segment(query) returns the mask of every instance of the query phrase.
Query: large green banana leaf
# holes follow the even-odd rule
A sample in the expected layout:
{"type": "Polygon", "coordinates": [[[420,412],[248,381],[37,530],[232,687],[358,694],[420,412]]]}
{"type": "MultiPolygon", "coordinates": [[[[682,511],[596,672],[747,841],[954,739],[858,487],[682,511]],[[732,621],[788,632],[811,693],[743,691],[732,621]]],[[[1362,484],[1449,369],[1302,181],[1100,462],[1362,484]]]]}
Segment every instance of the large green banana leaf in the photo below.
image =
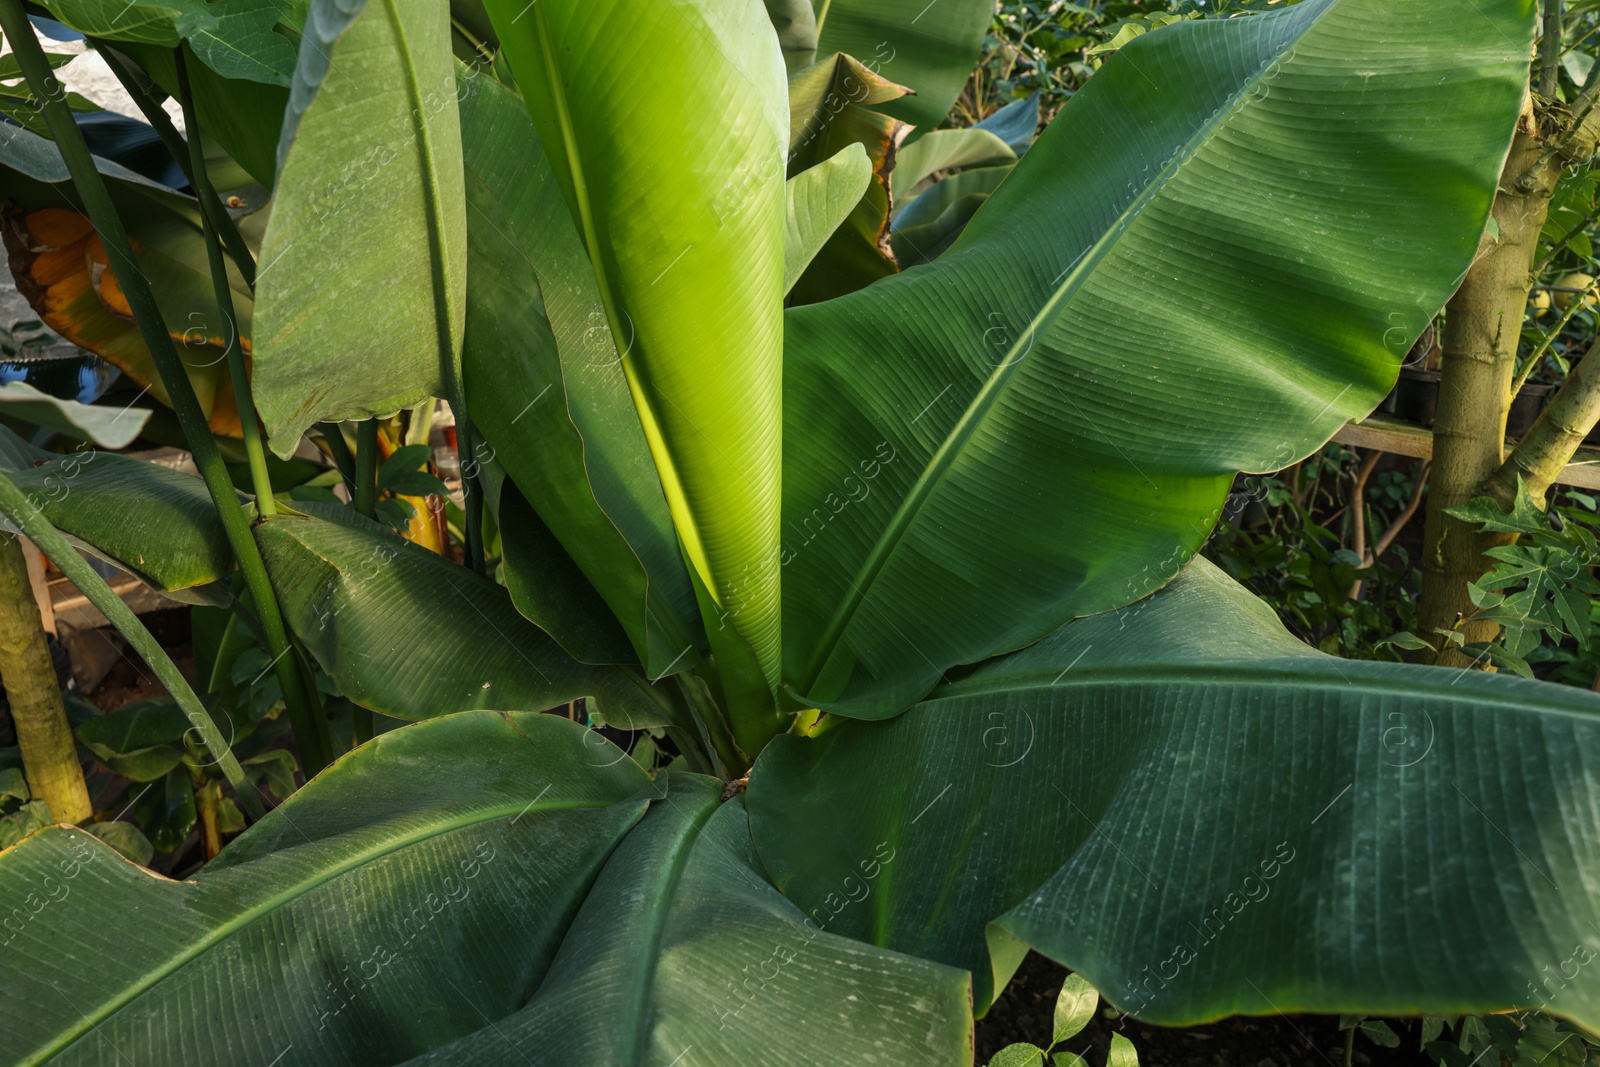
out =
{"type": "Polygon", "coordinates": [[[595,276],[524,104],[494,79],[458,68],[468,210],[468,253],[472,283],[467,291],[464,375],[469,409],[489,448],[622,624],[651,678],[692,665],[688,650],[704,643],[694,597],[662,490],[607,321],[595,276]]]}
{"type": "Polygon", "coordinates": [[[63,456],[9,474],[10,479],[25,492],[51,523],[97,555],[127,570],[156,589],[179,592],[225,579],[233,570],[233,554],[207,489],[200,479],[152,463],[106,452],[91,451],[63,456]]]}
{"type": "Polygon", "coordinates": [[[38,448],[0,425],[0,467],[56,528],[94,555],[120,566],[155,588],[175,593],[222,580],[232,572],[233,556],[211,498],[200,480],[151,463],[107,452],[87,451],[58,456],[38,448]]]}
{"type": "Polygon", "coordinates": [[[779,680],[779,534],[785,149],[789,127],[783,59],[765,12],[754,0],[701,0],[641,5],[620,0],[491,0],[486,5],[589,252],[613,336],[626,339],[622,362],[685,554],[704,597],[702,614],[744,745],[751,750],[777,727],[769,687],[779,680]]]}
{"type": "Polygon", "coordinates": [[[994,18],[995,5],[987,0],[819,0],[817,7],[818,55],[840,52],[853,56],[887,79],[909,87],[916,95],[880,106],[884,112],[920,127],[935,127],[949,112],[979,57],[986,31],[994,18]]]}
{"type": "Polygon", "coordinates": [[[1162,592],[1118,612],[1072,623],[1033,646],[946,683],[904,716],[887,723],[849,722],[817,739],[779,738],[753,769],[748,797],[758,854],[784,893],[819,921],[840,909],[835,869],[884,840],[902,856],[866,908],[844,908],[835,925],[844,934],[973,970],[979,1009],[991,999],[989,945],[1002,982],[1015,958],[1003,930],[1087,976],[1112,1003],[1151,1022],[1185,1025],[1229,1015],[1306,1011],[1387,1015],[1480,1013],[1541,1006],[1591,1027],[1600,1024],[1600,970],[1578,968],[1600,950],[1600,820],[1600,698],[1579,690],[1489,674],[1327,657],[1293,639],[1265,605],[1200,558],[1162,592]]]}
{"type": "Polygon", "coordinates": [[[584,697],[594,700],[611,724],[640,728],[668,724],[665,707],[638,678],[617,668],[592,666],[575,661],[550,636],[519,615],[503,589],[448,560],[369,523],[348,508],[334,506],[321,511],[328,519],[284,514],[258,524],[256,535],[288,626],[348,698],[372,710],[400,718],[419,719],[467,709],[498,708],[538,711],[584,697]]]}
{"type": "Polygon", "coordinates": [[[873,180],[844,225],[832,235],[796,285],[790,287],[790,301],[796,304],[812,303],[854,291],[898,270],[888,242],[891,204],[890,186],[899,147],[911,129],[899,120],[872,110],[872,106],[901,98],[909,90],[879,76],[848,55],[836,54],[792,75],[789,81],[790,130],[787,172],[792,179],[855,144],[862,145],[871,163],[873,180]]]}
{"type": "Polygon", "coordinates": [[[1393,382],[1401,354],[1454,288],[1474,252],[1526,86],[1531,2],[1311,0],[1249,19],[1192,20],[1144,35],[1120,51],[1068,105],[941,258],[835,301],[789,311],[786,331],[784,533],[786,678],[804,695],[858,716],[893,715],[930,688],[945,669],[1028,644],[1068,619],[1130,603],[1168,581],[1208,535],[1235,471],[1276,470],[1317,449],[1346,419],[1368,413],[1393,382]]]}
{"type": "Polygon", "coordinates": [[[253,375],[255,400],[275,452],[289,456],[308,427],[318,421],[387,416],[432,396],[458,397],[466,262],[465,211],[456,88],[446,0],[396,0],[351,3],[312,0],[278,152],[278,190],[260,253],[253,375]]]}
{"type": "MultiPolygon", "coordinates": [[[[689,775],[651,780],[610,743],[558,717],[480,712],[446,717],[385,734],[340,761],[226,849],[191,882],[155,878],[81,830],[48,828],[0,855],[0,892],[16,906],[2,930],[8,959],[7,1010],[0,1018],[0,1045],[17,1064],[285,1062],[338,1065],[558,1063],[566,1067],[717,1067],[737,1063],[969,1063],[971,1030],[965,973],[821,932],[758,875],[741,802],[719,805],[721,783],[689,775]]],[[[889,871],[900,858],[871,850],[841,878],[889,871]]]]}

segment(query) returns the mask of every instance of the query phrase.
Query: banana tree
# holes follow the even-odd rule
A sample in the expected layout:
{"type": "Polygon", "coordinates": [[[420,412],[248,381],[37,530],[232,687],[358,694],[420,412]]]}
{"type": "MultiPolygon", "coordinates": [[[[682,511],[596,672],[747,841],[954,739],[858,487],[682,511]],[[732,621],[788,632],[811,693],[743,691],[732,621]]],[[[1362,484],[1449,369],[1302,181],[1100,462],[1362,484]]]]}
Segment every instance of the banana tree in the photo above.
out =
{"type": "MultiPolygon", "coordinates": [[[[1600,1026],[1599,784],[1600,697],[1537,682],[1324,656],[1292,639],[1265,606],[1197,556],[1236,474],[1291,464],[1385,395],[1402,356],[1473,258],[1522,101],[1534,23],[1525,0],[1311,0],[1250,18],[1182,21],[1121,48],[992,190],[943,254],[840,296],[784,311],[786,288],[892,161],[847,148],[786,177],[793,127],[780,37],[757,0],[487,0],[494,61],[450,53],[462,32],[439,0],[313,4],[303,24],[253,309],[252,389],[273,450],[292,452],[307,427],[446,396],[484,435],[462,470],[500,521],[503,588],[339,505],[285,504],[258,483],[248,544],[232,540],[202,488],[117,466],[59,500],[36,492],[50,462],[0,477],[0,508],[49,552],[64,531],[170,589],[210,590],[257,552],[287,630],[348,697],[406,725],[348,752],[184,883],[154,878],[75,827],[45,828],[0,854],[1,1044],[18,1063],[164,1062],[693,1064],[970,1062],[973,1027],[1030,946],[1087,975],[1116,1006],[1160,1024],[1283,1011],[1438,1014],[1535,1008],[1600,1026]],[[654,775],[594,730],[540,710],[581,697],[610,728],[665,728],[681,756],[654,775]],[[107,528],[96,498],[114,488],[141,525],[107,528]]],[[[138,260],[116,244],[111,198],[84,196],[114,266],[138,260]]],[[[0,25],[36,71],[19,2],[0,0],[0,25]]],[[[70,121],[49,127],[73,164],[70,121]]],[[[99,181],[83,151],[72,178],[99,181]]]]}

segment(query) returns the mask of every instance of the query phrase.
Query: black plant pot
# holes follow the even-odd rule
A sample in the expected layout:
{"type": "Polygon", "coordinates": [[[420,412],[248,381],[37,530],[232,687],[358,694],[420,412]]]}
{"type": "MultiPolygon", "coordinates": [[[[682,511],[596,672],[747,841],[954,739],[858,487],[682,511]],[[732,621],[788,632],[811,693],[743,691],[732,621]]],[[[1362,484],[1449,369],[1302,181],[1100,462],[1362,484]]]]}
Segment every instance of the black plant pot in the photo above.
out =
{"type": "Polygon", "coordinates": [[[1436,413],[1440,375],[1438,371],[1402,367],[1396,384],[1385,404],[1395,417],[1431,428],[1436,413]]]}
{"type": "MultiPolygon", "coordinates": [[[[1426,427],[1431,427],[1435,421],[1441,372],[1403,367],[1395,387],[1378,410],[1426,427]]],[[[1544,383],[1529,383],[1524,385],[1512,403],[1508,413],[1506,433],[1512,437],[1519,437],[1526,433],[1541,412],[1554,387],[1544,383]]]]}

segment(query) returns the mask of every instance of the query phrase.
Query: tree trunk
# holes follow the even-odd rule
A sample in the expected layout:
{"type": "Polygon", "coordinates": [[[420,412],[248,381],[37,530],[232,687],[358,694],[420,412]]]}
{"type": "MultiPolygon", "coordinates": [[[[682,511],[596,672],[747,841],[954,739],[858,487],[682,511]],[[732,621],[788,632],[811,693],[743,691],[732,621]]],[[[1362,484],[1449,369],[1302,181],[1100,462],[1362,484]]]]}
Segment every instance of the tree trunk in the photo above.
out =
{"type": "MultiPolygon", "coordinates": [[[[1568,109],[1542,101],[1537,115],[1531,96],[1520,117],[1479,253],[1446,310],[1439,397],[1435,418],[1433,464],[1427,503],[1418,627],[1421,638],[1443,645],[1437,631],[1459,628],[1468,643],[1494,640],[1497,624],[1467,621],[1475,610],[1466,587],[1491,567],[1484,551],[1514,540],[1510,535],[1483,533],[1443,512],[1491,491],[1491,479],[1505,462],[1505,427],[1520,335],[1534,274],[1535,255],[1555,187],[1566,165],[1587,159],[1594,151],[1600,126],[1600,88],[1585,91],[1568,109]]],[[[1438,663],[1465,667],[1473,660],[1446,644],[1438,663]]],[[[1570,433],[1550,434],[1554,446],[1540,449],[1545,465],[1570,433]]],[[[1580,381],[1564,384],[1558,395],[1583,391],[1580,381]]],[[[1573,414],[1577,398],[1551,404],[1573,414]]],[[[1562,430],[1576,429],[1575,420],[1568,418],[1562,430]]]]}
{"type": "MultiPolygon", "coordinates": [[[[1484,550],[1508,542],[1506,535],[1481,533],[1444,512],[1473,498],[1502,463],[1505,426],[1518,345],[1532,281],[1531,270],[1561,162],[1548,157],[1529,107],[1521,117],[1494,202],[1489,230],[1460,288],[1447,305],[1442,342],[1441,378],[1434,427],[1434,462],[1427,501],[1418,636],[1438,644],[1437,629],[1450,630],[1474,611],[1466,586],[1489,569],[1484,550]]],[[[1467,641],[1492,641],[1498,629],[1493,623],[1469,622],[1461,627],[1467,641]]],[[[1449,648],[1439,662],[1462,667],[1471,660],[1449,648]]]]}
{"type": "Polygon", "coordinates": [[[25,556],[18,538],[0,533],[0,678],[4,683],[22,755],[27,783],[34,799],[46,801],[56,822],[79,823],[93,812],[29,577],[25,556]]]}

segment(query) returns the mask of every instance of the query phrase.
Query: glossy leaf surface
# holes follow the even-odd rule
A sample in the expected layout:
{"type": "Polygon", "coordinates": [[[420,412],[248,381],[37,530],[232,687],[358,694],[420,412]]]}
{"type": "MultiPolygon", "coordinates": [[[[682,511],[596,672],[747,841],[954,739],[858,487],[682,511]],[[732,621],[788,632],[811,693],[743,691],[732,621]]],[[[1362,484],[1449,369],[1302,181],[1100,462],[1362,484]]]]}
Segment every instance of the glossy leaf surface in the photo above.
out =
{"type": "Polygon", "coordinates": [[[780,489],[784,149],[789,128],[784,66],[775,34],[761,5],[743,0],[699,0],[642,6],[619,0],[544,0],[530,8],[516,0],[492,0],[486,5],[588,249],[613,335],[627,338],[621,358],[686,559],[707,596],[701,611],[732,702],[756,717],[746,727],[752,744],[776,728],[767,687],[777,682],[779,669],[778,529],[780,489]]]}
{"type": "Polygon", "coordinates": [[[704,642],[694,598],[671,519],[608,322],[597,281],[525,107],[511,91],[489,78],[459,70],[465,151],[469,255],[473,282],[467,293],[464,375],[470,411],[486,440],[486,458],[495,457],[618,618],[651,678],[687,667],[689,649],[704,642]]]}
{"type": "MultiPolygon", "coordinates": [[[[8,1054],[28,1065],[248,1059],[265,1063],[287,1051],[306,1065],[504,1064],[512,1051],[540,1063],[603,1067],[624,1063],[709,1067],[756,1061],[786,1067],[817,1063],[969,1063],[971,1030],[964,973],[819,931],[758,874],[741,801],[721,804],[721,783],[689,775],[650,780],[617,749],[560,717],[481,712],[443,718],[382,735],[317,778],[186,883],[152,877],[82,831],[49,828],[0,855],[0,886],[27,914],[6,930],[8,956],[20,963],[0,1029],[8,1054]],[[140,935],[131,946],[122,922],[131,903],[140,915],[140,935]],[[197,1000],[208,1005],[188,1026],[167,1025],[173,1013],[191,1014],[197,1000]]],[[[887,873],[882,851],[862,856],[861,869],[887,873]]]]}
{"type": "Polygon", "coordinates": [[[849,723],[812,741],[780,737],[753,770],[748,798],[760,856],[784,893],[816,917],[835,916],[841,933],[973,970],[979,1009],[990,1000],[990,922],[1086,976],[1117,1007],[1162,1025],[1188,1025],[1228,1015],[1310,1011],[1384,1015],[1485,1013],[1540,1006],[1592,1027],[1600,1017],[1600,976],[1582,964],[1600,950],[1600,899],[1590,890],[1600,869],[1600,787],[1588,769],[1600,753],[1600,698],[1577,689],[1489,674],[1327,657],[1294,639],[1266,606],[1202,559],[1164,590],[1121,611],[1069,624],[1027,650],[994,660],[936,689],[926,701],[889,723],[849,723]],[[905,857],[869,908],[839,908],[837,882],[823,873],[883,839],[905,857]]]}
{"type": "Polygon", "coordinates": [[[312,0],[278,151],[278,192],[259,256],[253,385],[256,403],[275,451],[286,458],[312,423],[391,415],[430,397],[458,395],[466,261],[461,144],[447,4],[442,0],[375,0],[347,5],[331,0],[312,0]]]}
{"type": "Polygon", "coordinates": [[[1398,6],[1373,0],[1311,0],[1263,17],[1188,21],[1142,36],[1122,50],[1075,96],[942,258],[833,302],[789,311],[785,359],[785,672],[797,691],[856,716],[894,715],[931,687],[945,669],[1028,644],[1068,619],[1131,602],[1166,583],[1208,535],[1235,471],[1277,470],[1318,448],[1347,419],[1368,413],[1393,382],[1401,354],[1450,294],[1474,253],[1525,87],[1532,5],[1515,2],[1481,9],[1470,0],[1398,6]]]}
{"type": "Polygon", "coordinates": [[[289,627],[348,698],[373,710],[400,718],[420,719],[468,709],[497,708],[538,711],[587,696],[602,706],[609,722],[661,725],[660,711],[642,683],[616,668],[587,666],[571,658],[550,636],[519,615],[503,588],[442,557],[365,522],[348,509],[333,508],[346,513],[344,524],[306,516],[283,515],[259,524],[255,533],[289,627]]]}
{"type": "Polygon", "coordinates": [[[824,245],[855,208],[872,181],[872,165],[861,144],[851,144],[829,159],[786,181],[785,292],[790,290],[824,245]]]}

